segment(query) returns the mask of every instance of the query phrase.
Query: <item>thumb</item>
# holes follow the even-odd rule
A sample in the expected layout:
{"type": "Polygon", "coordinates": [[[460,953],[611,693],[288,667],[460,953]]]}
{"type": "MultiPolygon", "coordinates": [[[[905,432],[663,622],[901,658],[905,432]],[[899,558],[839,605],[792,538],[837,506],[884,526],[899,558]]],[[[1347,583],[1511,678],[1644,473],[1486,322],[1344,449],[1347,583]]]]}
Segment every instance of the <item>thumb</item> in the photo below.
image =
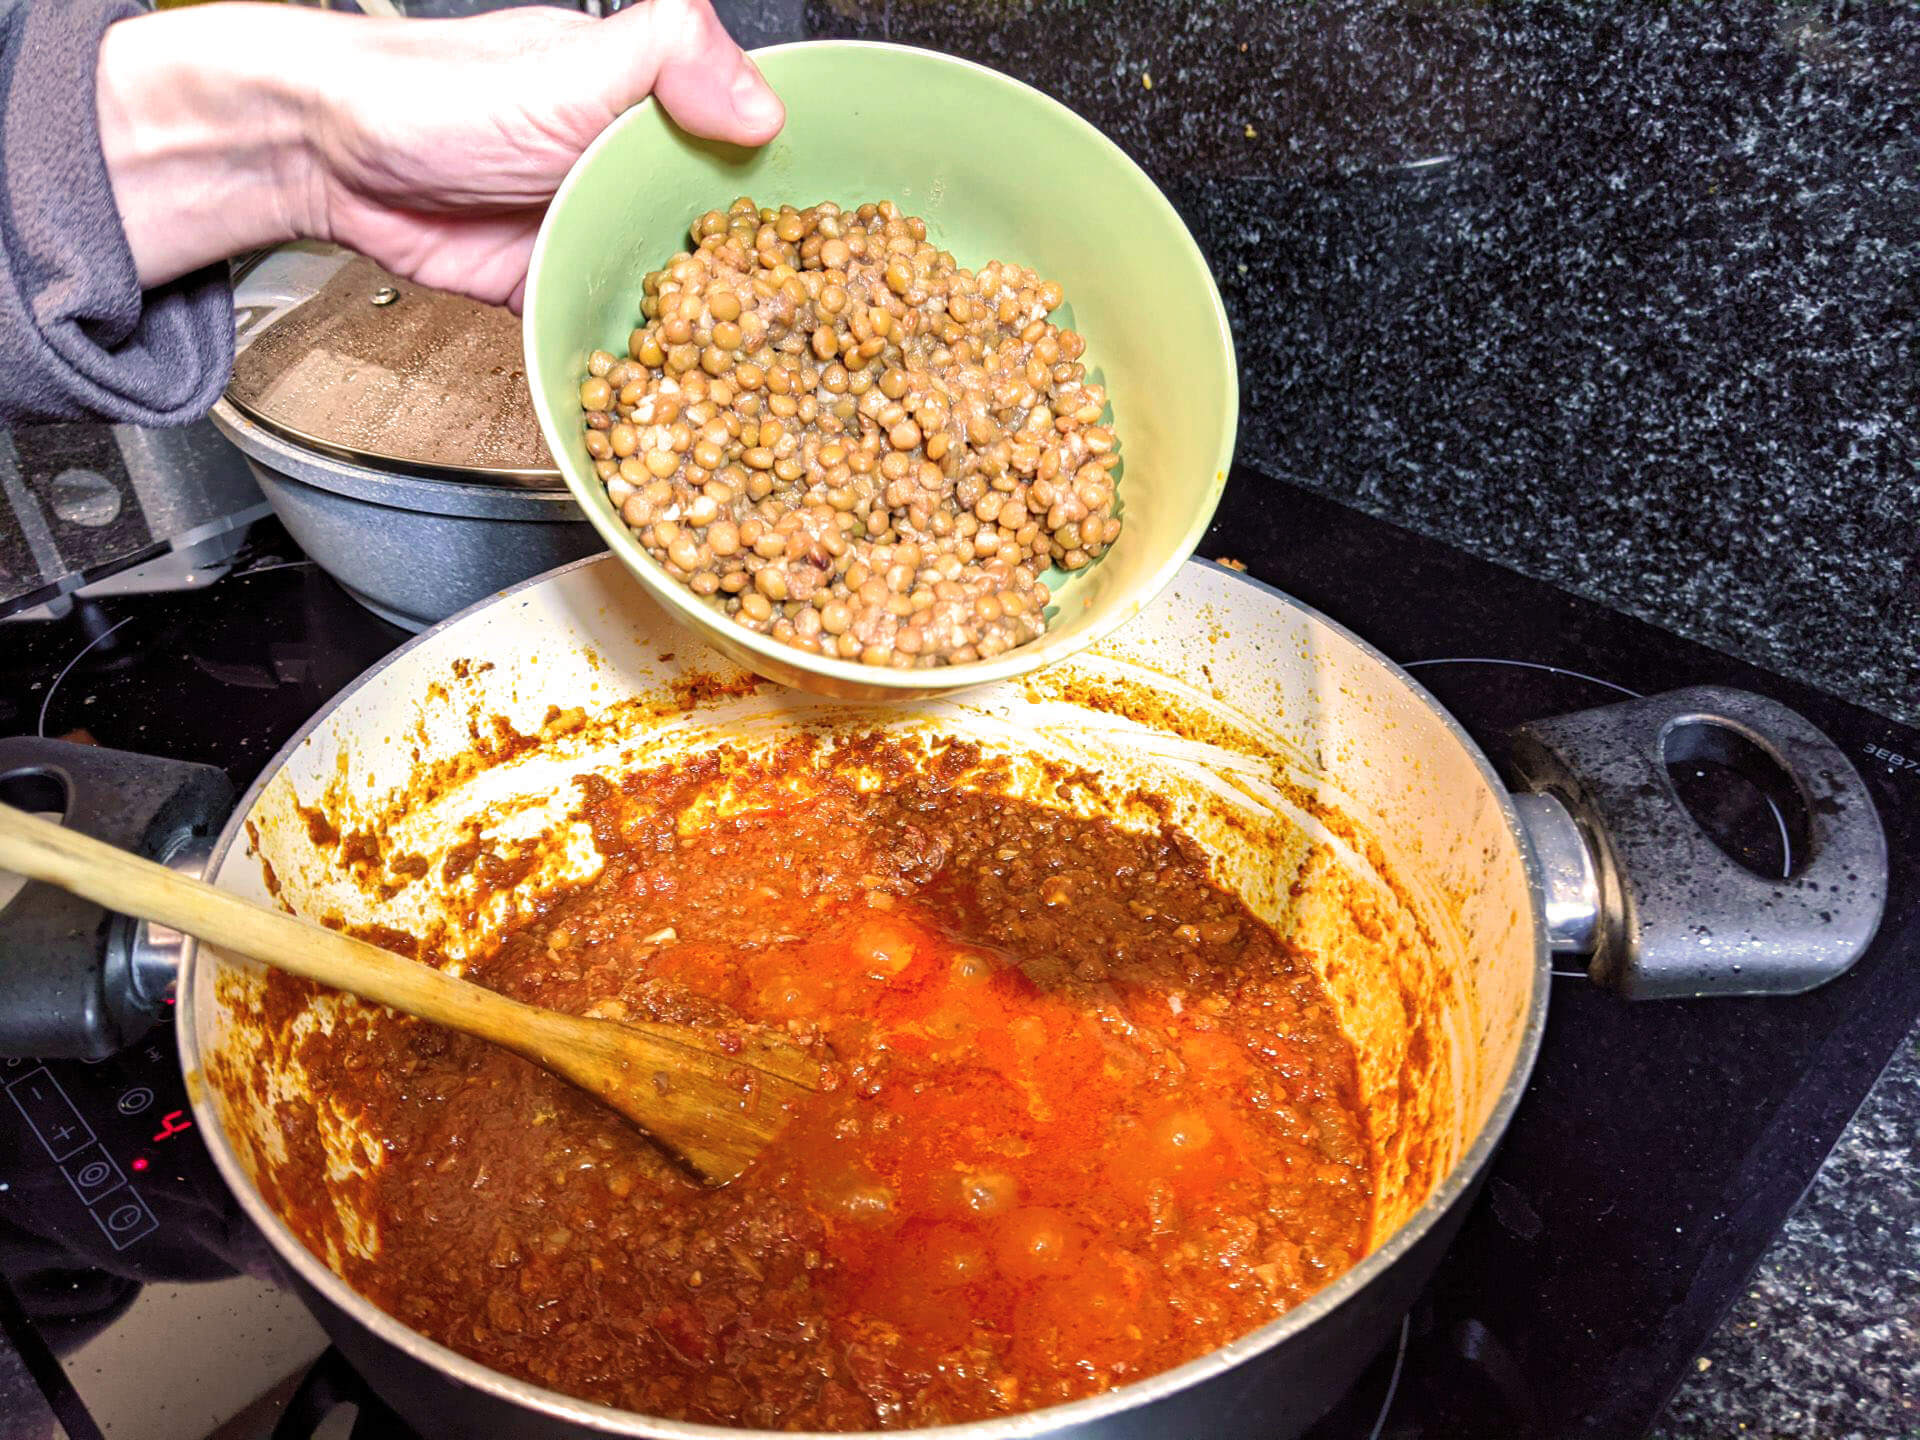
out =
{"type": "Polygon", "coordinates": [[[757,146],[773,138],[785,121],[784,107],[747,56],[730,37],[705,0],[645,0],[588,30],[609,52],[634,57],[622,70],[619,93],[609,97],[619,111],[652,93],[681,127],[703,137],[757,146]]]}

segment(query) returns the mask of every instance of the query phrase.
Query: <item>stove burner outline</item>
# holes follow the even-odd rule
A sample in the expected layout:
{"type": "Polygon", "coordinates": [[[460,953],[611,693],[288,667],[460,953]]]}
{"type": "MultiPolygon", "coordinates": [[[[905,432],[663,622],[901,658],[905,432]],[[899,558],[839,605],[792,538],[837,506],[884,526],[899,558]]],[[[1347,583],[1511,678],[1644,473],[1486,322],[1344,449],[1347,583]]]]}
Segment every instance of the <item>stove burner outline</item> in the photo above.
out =
{"type": "Polygon", "coordinates": [[[1589,682],[1614,691],[1626,697],[1636,699],[1644,698],[1641,693],[1608,680],[1568,668],[1537,662],[1486,656],[1451,656],[1430,658],[1401,662],[1401,669],[1412,670],[1423,667],[1451,664],[1476,664],[1499,665],[1535,670],[1589,682]]]}
{"type": "Polygon", "coordinates": [[[1367,1440],[1380,1440],[1391,1414],[1405,1366],[1411,1327],[1411,1314],[1402,1319],[1395,1357],[1386,1392],[1378,1415],[1372,1428],[1368,1433],[1367,1440]]]}
{"type": "Polygon", "coordinates": [[[46,736],[47,720],[54,697],[65,678],[80,662],[85,656],[120,629],[137,617],[130,613],[93,638],[79,651],[68,660],[52,681],[43,700],[38,719],[36,733],[42,737],[46,736]]]}

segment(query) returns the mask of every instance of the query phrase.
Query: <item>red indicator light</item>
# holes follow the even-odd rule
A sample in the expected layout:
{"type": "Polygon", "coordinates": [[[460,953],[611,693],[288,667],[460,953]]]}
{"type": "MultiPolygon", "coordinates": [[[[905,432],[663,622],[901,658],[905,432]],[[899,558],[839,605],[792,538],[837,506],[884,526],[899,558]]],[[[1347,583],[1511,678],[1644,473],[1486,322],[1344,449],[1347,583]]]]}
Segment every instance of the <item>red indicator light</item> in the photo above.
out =
{"type": "Polygon", "coordinates": [[[192,1127],[193,1121],[184,1117],[184,1112],[177,1110],[167,1114],[163,1119],[161,1131],[152,1137],[155,1143],[163,1141],[192,1127]]]}
{"type": "Polygon", "coordinates": [[[143,1172],[148,1169],[150,1163],[147,1157],[141,1156],[135,1158],[130,1162],[131,1169],[137,1172],[143,1172]]]}

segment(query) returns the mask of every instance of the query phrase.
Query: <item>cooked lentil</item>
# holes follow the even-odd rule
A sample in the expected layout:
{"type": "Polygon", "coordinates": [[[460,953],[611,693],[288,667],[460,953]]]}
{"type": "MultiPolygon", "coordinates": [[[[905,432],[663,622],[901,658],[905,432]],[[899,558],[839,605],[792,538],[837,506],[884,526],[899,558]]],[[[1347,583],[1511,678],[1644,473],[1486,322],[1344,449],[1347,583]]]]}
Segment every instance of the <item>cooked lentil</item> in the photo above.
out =
{"type": "Polygon", "coordinates": [[[722,607],[738,624],[809,652],[902,669],[988,659],[1041,636],[1047,625],[1046,568],[1081,569],[1118,537],[1113,471],[1120,461],[1102,386],[1088,382],[1082,337],[1047,318],[1063,301],[1060,287],[1019,266],[995,261],[971,272],[928,241],[926,224],[886,201],[843,212],[837,205],[758,207],[745,198],[703,215],[690,227],[693,247],[644,280],[641,318],[624,359],[596,350],[580,389],[587,452],[624,522],[669,575],[722,607]]]}
{"type": "Polygon", "coordinates": [[[751,1169],[721,1191],[695,1187],[592,1099],[498,1048],[383,1011],[361,1026],[297,1027],[308,986],[278,973],[267,984],[327,1118],[292,1096],[278,1112],[297,1170],[276,1180],[277,1205],[307,1234],[332,1221],[335,1185],[379,1225],[379,1252],[341,1260],[350,1283],[419,1331],[500,1371],[635,1411],[707,1423],[832,1430],[921,1426],[1023,1411],[1098,1392],[1199,1356],[1273,1318],[1345,1270],[1366,1248],[1373,1169],[1352,1052],[1308,958],[1211,881],[1204,852],[1171,826],[1149,835],[954,782],[978,757],[955,746],[950,767],[914,765],[880,741],[843,766],[801,743],[751,766],[727,751],[586,788],[585,810],[607,864],[593,881],[550,898],[469,966],[469,978],[525,1000],[576,1013],[718,1026],[781,1025],[803,1043],[824,1042],[825,1085],[751,1169]],[[345,1117],[380,1139],[384,1160],[359,1183],[340,1178],[315,1138],[345,1117]]]}

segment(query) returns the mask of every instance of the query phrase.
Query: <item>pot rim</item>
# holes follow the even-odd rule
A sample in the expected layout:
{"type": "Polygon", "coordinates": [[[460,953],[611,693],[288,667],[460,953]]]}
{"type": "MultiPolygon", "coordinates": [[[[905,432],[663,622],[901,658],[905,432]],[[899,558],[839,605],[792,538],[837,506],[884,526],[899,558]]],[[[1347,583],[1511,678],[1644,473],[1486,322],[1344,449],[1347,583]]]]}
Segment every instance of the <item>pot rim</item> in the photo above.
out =
{"type": "MultiPolygon", "coordinates": [[[[777,1432],[672,1420],[609,1407],[510,1377],[421,1335],[365,1298],[309,1250],[265,1200],[242,1167],[206,1086],[192,1079],[201,1069],[193,996],[200,972],[198,943],[188,940],[179,969],[176,1011],[179,1057],[193,1112],[223,1180],[282,1261],[335,1307],[395,1349],[474,1389],[519,1407],[601,1433],[654,1440],[831,1440],[902,1433],[938,1440],[1020,1440],[1099,1421],[1160,1400],[1219,1376],[1307,1330],[1365,1291],[1417,1244],[1477,1182],[1508,1126],[1530,1079],[1542,1041],[1551,981],[1551,956],[1543,923],[1544,885],[1539,864],[1504,783],[1479,747],[1438,700],[1378,648],[1320,612],[1250,575],[1196,557],[1190,562],[1229,576],[1324,626],[1387,670],[1436,717],[1472,760],[1494,797],[1524,867],[1532,905],[1534,977],[1518,1053],[1488,1117],[1469,1146],[1415,1213],[1335,1281],[1271,1322],[1194,1360],[1092,1397],[1014,1415],[900,1432],[777,1432]]],[[[425,630],[371,666],[321,708],[282,746],[237,803],[207,861],[206,876],[216,875],[265,787],[325,721],[364,687],[441,632],[525,590],[587,566],[620,563],[607,552],[564,565],[488,597],[425,630]]]]}
{"type": "Polygon", "coordinates": [[[541,522],[587,523],[570,490],[556,480],[553,485],[507,484],[454,473],[425,474],[402,468],[379,469],[328,450],[303,446],[278,429],[271,428],[223,396],[208,414],[221,434],[253,464],[271,469],[286,482],[303,484],[353,501],[424,515],[541,522]]]}

